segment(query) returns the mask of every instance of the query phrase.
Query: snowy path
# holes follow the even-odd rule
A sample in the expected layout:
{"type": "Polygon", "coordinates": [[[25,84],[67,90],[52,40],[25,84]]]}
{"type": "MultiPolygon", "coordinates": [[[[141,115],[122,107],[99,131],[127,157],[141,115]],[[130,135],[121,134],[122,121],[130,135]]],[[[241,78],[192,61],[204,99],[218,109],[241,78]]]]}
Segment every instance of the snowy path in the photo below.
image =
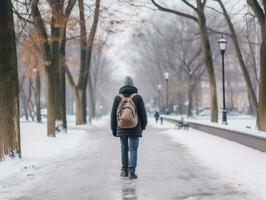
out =
{"type": "Polygon", "coordinates": [[[145,133],[140,143],[139,160],[137,172],[139,179],[132,181],[125,179],[119,177],[120,169],[120,161],[119,142],[118,138],[111,137],[109,129],[109,124],[106,123],[103,127],[92,130],[98,143],[98,148],[92,151],[88,145],[80,150],[79,154],[65,161],[59,162],[56,167],[42,172],[38,176],[12,187],[6,188],[0,195],[0,200],[96,200],[168,200],[172,199],[181,200],[241,200],[249,199],[255,200],[249,194],[221,179],[215,173],[204,167],[193,157],[188,148],[180,144],[172,142],[169,137],[160,133],[166,129],[149,128],[145,133]]]}

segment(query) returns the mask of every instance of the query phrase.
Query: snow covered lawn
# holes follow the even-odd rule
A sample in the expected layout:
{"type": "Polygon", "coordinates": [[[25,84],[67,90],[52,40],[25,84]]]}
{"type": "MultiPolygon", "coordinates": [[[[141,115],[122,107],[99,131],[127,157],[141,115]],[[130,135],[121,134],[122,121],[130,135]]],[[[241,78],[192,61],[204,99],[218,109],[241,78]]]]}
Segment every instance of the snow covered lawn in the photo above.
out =
{"type": "Polygon", "coordinates": [[[88,132],[89,129],[92,128],[87,125],[81,126],[74,126],[72,121],[70,125],[67,133],[58,134],[56,138],[51,138],[47,137],[46,128],[46,123],[41,124],[30,122],[21,122],[21,137],[22,159],[17,158],[13,159],[7,157],[4,162],[0,162],[0,187],[5,187],[8,185],[16,184],[17,182],[25,179],[30,176],[34,176],[43,168],[56,166],[57,162],[64,160],[73,155],[81,148],[82,148],[84,143],[92,145],[92,149],[96,147],[96,142],[88,132]]]}
{"type": "Polygon", "coordinates": [[[170,137],[172,141],[183,145],[197,158],[202,165],[208,168],[218,174],[222,178],[227,180],[231,182],[235,185],[242,187],[255,194],[262,199],[266,199],[266,183],[265,179],[266,175],[266,154],[239,144],[199,131],[191,129],[189,131],[181,130],[174,129],[174,125],[170,123],[165,122],[163,126],[154,124],[152,121],[152,125],[159,128],[169,129],[161,132],[170,137]]]}

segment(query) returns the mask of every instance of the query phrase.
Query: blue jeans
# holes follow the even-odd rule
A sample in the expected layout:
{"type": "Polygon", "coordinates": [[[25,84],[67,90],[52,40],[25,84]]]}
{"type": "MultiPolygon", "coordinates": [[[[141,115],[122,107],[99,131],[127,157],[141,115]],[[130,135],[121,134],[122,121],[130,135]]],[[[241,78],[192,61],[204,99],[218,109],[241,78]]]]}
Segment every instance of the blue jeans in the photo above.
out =
{"type": "Polygon", "coordinates": [[[139,141],[139,137],[135,137],[124,136],[120,137],[121,147],[122,167],[124,169],[128,169],[130,173],[135,173],[135,169],[137,165],[137,153],[139,141]],[[130,153],[130,157],[129,155],[130,153]]]}

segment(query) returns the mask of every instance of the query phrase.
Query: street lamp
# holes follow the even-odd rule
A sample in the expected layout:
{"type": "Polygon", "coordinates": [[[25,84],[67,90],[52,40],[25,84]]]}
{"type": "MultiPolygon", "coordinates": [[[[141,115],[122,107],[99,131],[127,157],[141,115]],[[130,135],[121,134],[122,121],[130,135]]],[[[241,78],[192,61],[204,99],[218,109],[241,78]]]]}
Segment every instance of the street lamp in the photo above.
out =
{"type": "Polygon", "coordinates": [[[102,118],[103,112],[103,107],[104,109],[103,105],[100,105],[99,107],[100,111],[100,115],[102,118]]]}
{"type": "Polygon", "coordinates": [[[225,40],[223,37],[222,35],[218,42],[222,57],[222,75],[223,91],[223,104],[222,119],[222,123],[224,124],[228,124],[227,121],[227,114],[225,98],[225,81],[224,64],[224,55],[226,50],[227,44],[226,38],[225,40]]]}
{"type": "Polygon", "coordinates": [[[158,96],[159,94],[158,99],[158,103],[159,111],[160,113],[161,102],[160,104],[161,94],[161,89],[162,85],[160,84],[158,84],[158,96]]]}
{"type": "Polygon", "coordinates": [[[166,72],[165,72],[164,76],[165,74],[166,88],[166,114],[169,114],[169,101],[168,98],[169,100],[168,94],[169,96],[168,92],[169,94],[168,90],[168,86],[169,74],[170,73],[166,72]]]}

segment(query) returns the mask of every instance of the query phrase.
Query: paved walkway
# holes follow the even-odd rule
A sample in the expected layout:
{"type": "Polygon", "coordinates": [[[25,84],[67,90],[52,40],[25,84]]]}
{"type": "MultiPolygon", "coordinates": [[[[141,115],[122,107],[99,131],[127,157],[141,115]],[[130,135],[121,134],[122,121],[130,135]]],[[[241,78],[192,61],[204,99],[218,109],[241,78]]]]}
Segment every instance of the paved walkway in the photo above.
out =
{"type": "Polygon", "coordinates": [[[237,189],[217,178],[215,174],[202,166],[196,160],[185,146],[179,145],[170,141],[168,137],[160,133],[163,129],[150,128],[144,133],[144,137],[141,139],[139,153],[139,165],[137,171],[139,179],[135,180],[130,180],[119,177],[120,171],[120,146],[118,139],[111,137],[107,123],[105,128],[95,129],[94,133],[96,138],[99,142],[99,148],[90,154],[90,145],[83,149],[78,155],[73,158],[58,164],[56,168],[46,172],[36,181],[32,181],[31,187],[27,187],[14,192],[19,195],[12,199],[21,200],[138,200],[222,200],[238,200],[251,199],[246,193],[238,191],[237,189]]]}

